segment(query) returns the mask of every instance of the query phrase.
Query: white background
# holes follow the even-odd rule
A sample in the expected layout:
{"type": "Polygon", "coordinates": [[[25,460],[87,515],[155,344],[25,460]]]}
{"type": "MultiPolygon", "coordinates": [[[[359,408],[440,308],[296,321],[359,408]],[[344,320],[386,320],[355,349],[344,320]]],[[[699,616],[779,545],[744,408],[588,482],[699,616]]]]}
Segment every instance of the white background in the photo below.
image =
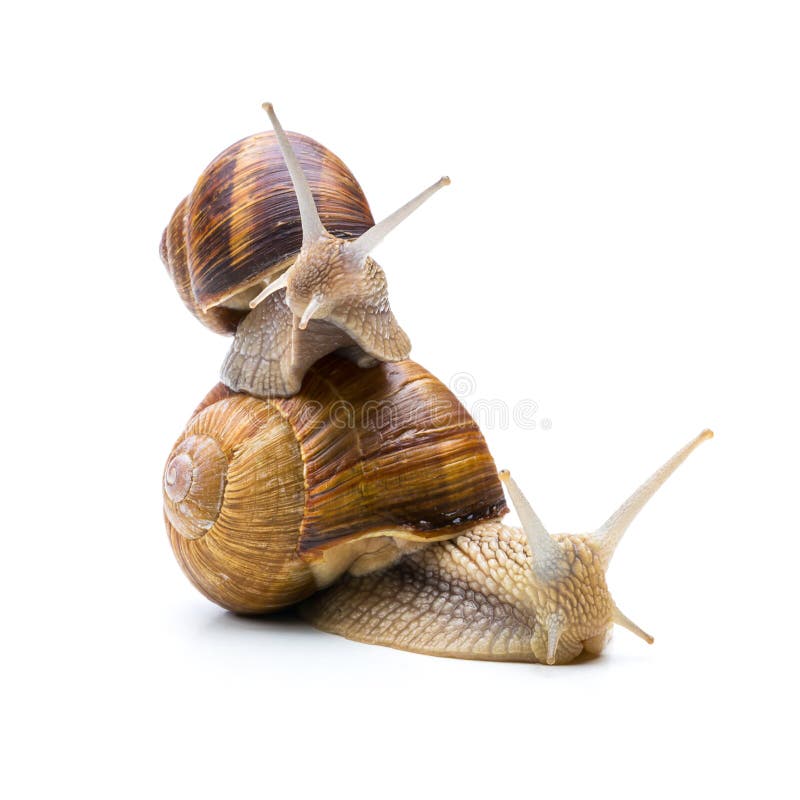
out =
{"type": "Polygon", "coordinates": [[[772,2],[406,3],[106,5],[45,3],[6,10],[0,35],[3,82],[3,403],[2,664],[3,794],[4,798],[382,796],[602,797],[719,796],[739,791],[773,797],[796,796],[798,489],[798,213],[800,209],[800,23],[796,4],[772,2]],[[468,372],[474,392],[463,400],[535,401],[550,430],[483,424],[498,466],[511,468],[551,530],[581,531],[598,525],[666,457],[707,425],[716,431],[641,514],[620,547],[608,579],[619,606],[657,638],[651,648],[621,629],[602,659],[562,668],[442,660],[362,645],[317,632],[292,618],[248,622],[218,610],[189,586],[172,557],[161,520],[160,480],[164,459],[192,409],[214,382],[229,341],[206,330],[184,310],[158,258],[159,237],[174,207],[216,153],[243,135],[268,128],[263,101],[272,100],[284,124],[320,140],[346,160],[381,217],[444,173],[454,180],[376,252],[389,278],[393,308],[414,342],[413,356],[445,381],[468,372]]]}

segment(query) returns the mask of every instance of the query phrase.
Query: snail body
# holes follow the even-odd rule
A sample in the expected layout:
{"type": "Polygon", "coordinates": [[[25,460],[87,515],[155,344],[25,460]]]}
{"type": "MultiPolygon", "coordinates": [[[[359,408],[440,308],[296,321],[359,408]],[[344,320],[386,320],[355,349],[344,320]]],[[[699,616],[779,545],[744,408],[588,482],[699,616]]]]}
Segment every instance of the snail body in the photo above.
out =
{"type": "Polygon", "coordinates": [[[309,368],[300,392],[293,397],[264,400],[217,386],[200,405],[168,458],[164,476],[165,517],[172,548],[189,579],[211,600],[238,613],[262,613],[300,602],[299,613],[320,628],[357,640],[429,654],[466,658],[566,663],[584,651],[600,653],[616,623],[649,641],[653,641],[615,606],[605,582],[605,572],[621,536],[646,501],[700,442],[712,435],[706,430],[668,461],[595,533],[549,535],[508,473],[498,473],[478,427],[451,392],[416,363],[405,361],[362,369],[341,356],[331,355],[309,368]],[[514,504],[523,527],[507,526],[500,520],[506,509],[501,481],[514,504]]]}
{"type": "Polygon", "coordinates": [[[588,538],[567,536],[556,539],[562,552],[563,579],[559,582],[546,575],[538,579],[532,568],[532,558],[524,530],[495,521],[476,525],[458,537],[411,554],[392,567],[364,576],[345,575],[341,581],[300,605],[300,614],[323,630],[356,640],[430,655],[482,660],[534,662],[552,664],[569,662],[582,653],[599,654],[607,642],[618,613],[606,585],[603,567],[588,538]]]}

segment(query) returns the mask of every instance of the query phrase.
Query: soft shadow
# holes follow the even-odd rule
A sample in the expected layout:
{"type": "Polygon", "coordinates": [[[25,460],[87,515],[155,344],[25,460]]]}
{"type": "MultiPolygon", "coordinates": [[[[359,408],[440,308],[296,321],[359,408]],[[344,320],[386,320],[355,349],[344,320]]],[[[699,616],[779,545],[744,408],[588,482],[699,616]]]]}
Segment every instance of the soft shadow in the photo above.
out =
{"type": "Polygon", "coordinates": [[[590,654],[584,651],[581,654],[571,661],[565,664],[548,665],[543,663],[537,662],[518,661],[514,662],[501,662],[505,666],[509,666],[513,665],[519,669],[536,669],[541,670],[546,674],[552,674],[554,670],[574,670],[598,668],[608,662],[608,658],[603,654],[590,654]]]}
{"type": "Polygon", "coordinates": [[[227,611],[221,611],[206,621],[201,627],[202,632],[212,636],[224,637],[230,635],[239,636],[244,633],[253,632],[267,632],[278,633],[283,636],[301,636],[317,633],[309,624],[299,618],[294,609],[289,608],[266,615],[255,616],[238,614],[227,611]]]}
{"type": "MultiPolygon", "coordinates": [[[[261,639],[263,634],[272,635],[276,639],[306,640],[311,637],[329,638],[331,635],[318,630],[300,617],[294,608],[290,608],[267,615],[255,616],[244,615],[222,610],[205,620],[198,628],[198,635],[203,638],[224,640],[229,643],[233,640],[241,641],[242,637],[261,639]]],[[[609,655],[605,653],[593,654],[584,651],[570,663],[550,666],[528,662],[505,662],[500,665],[507,669],[522,669],[539,668],[547,672],[561,669],[583,670],[600,668],[619,658],[619,654],[609,655]]],[[[395,651],[418,658],[434,658],[433,656],[413,653],[401,650],[395,651]]],[[[497,662],[465,660],[465,663],[484,665],[497,662]]]]}
{"type": "Polygon", "coordinates": [[[574,659],[570,664],[563,666],[580,666],[600,662],[604,660],[604,653],[596,654],[590,653],[584,650],[581,654],[574,659]]]}

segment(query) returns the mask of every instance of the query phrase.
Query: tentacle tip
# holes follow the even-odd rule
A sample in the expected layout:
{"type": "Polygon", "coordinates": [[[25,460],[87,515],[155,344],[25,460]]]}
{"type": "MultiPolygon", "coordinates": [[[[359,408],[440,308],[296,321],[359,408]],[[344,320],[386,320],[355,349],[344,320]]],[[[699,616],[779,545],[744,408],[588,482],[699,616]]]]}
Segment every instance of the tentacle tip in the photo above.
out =
{"type": "Polygon", "coordinates": [[[703,430],[699,436],[699,440],[703,441],[711,439],[714,437],[714,433],[711,429],[707,429],[703,430]]]}
{"type": "Polygon", "coordinates": [[[655,641],[653,636],[648,634],[644,636],[645,640],[648,645],[652,645],[655,641]]]}
{"type": "Polygon", "coordinates": [[[510,477],[510,473],[508,469],[504,469],[499,471],[498,476],[500,480],[504,483],[508,481],[510,477]]]}
{"type": "Polygon", "coordinates": [[[442,186],[447,186],[451,184],[451,180],[449,176],[442,176],[440,179],[439,184],[442,186]]]}
{"type": "Polygon", "coordinates": [[[262,303],[266,299],[269,294],[266,290],[266,286],[265,289],[260,293],[256,297],[249,301],[248,305],[250,309],[254,309],[262,303]]]}
{"type": "Polygon", "coordinates": [[[268,114],[273,112],[273,104],[270,102],[263,102],[262,105],[262,109],[268,113],[268,114]]]}

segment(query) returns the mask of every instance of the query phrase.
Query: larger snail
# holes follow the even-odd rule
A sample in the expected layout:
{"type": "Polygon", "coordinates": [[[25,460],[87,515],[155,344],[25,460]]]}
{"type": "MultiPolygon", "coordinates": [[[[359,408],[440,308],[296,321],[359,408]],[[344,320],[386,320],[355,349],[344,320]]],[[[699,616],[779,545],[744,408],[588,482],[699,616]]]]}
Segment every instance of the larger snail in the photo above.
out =
{"type": "Polygon", "coordinates": [[[236,334],[221,370],[221,381],[231,389],[263,397],[288,396],[296,393],[309,366],[328,353],[341,350],[361,366],[407,358],[412,345],[390,309],[386,274],[368,254],[385,236],[450,179],[443,178],[376,225],[366,199],[354,176],[334,154],[308,137],[284,131],[269,103],[264,105],[275,131],[248,137],[226,149],[206,168],[191,194],[178,205],[162,237],[161,256],[185,304],[205,324],[217,332],[236,334]]]}
{"type": "Polygon", "coordinates": [[[504,661],[567,663],[583,652],[600,653],[617,623],[651,643],[652,638],[620,612],[606,587],[605,572],[623,533],[646,502],[710,431],[704,431],[661,466],[595,533],[549,535],[508,473],[500,473],[523,527],[509,527],[499,520],[506,510],[499,476],[478,427],[450,391],[417,364],[407,361],[361,369],[339,356],[330,356],[311,367],[297,396],[264,400],[217,386],[198,408],[167,460],[163,484],[167,525],[174,552],[187,575],[206,596],[226,608],[242,613],[260,613],[303,601],[299,612],[321,629],[362,641],[433,655],[504,661]]]}

